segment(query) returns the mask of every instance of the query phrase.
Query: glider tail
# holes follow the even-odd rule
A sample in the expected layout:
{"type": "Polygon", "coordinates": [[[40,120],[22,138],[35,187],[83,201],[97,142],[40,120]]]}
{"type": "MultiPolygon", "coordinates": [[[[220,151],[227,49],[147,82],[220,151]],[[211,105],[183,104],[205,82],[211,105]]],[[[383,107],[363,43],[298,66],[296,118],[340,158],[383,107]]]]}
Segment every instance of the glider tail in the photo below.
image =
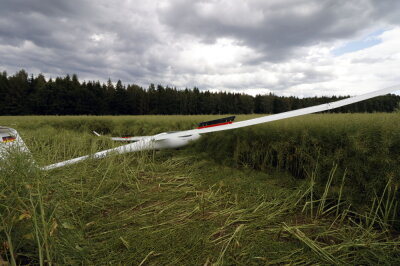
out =
{"type": "Polygon", "coordinates": [[[28,148],[16,130],[12,128],[0,126],[0,161],[6,161],[13,153],[17,152],[21,153],[30,154],[30,152],[28,148]]]}
{"type": "Polygon", "coordinates": [[[29,152],[29,150],[20,136],[16,130],[12,128],[0,126],[0,153],[5,152],[12,150],[18,150],[24,152],[29,152]]]}

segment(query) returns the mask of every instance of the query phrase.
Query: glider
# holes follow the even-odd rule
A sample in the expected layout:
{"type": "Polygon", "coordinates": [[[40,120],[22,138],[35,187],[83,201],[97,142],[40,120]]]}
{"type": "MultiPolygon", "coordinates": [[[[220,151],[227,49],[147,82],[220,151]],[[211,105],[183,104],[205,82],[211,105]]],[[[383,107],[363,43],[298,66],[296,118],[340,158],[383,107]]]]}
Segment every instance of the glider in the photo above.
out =
{"type": "MultiPolygon", "coordinates": [[[[41,168],[43,170],[49,170],[77,163],[89,159],[96,159],[103,158],[112,154],[120,154],[139,151],[150,150],[157,150],[169,148],[177,148],[182,147],[200,138],[202,134],[246,127],[279,120],[319,112],[326,111],[387,94],[400,90],[400,85],[395,86],[361,95],[333,102],[305,108],[261,117],[233,123],[234,117],[229,117],[201,123],[198,128],[190,130],[171,132],[165,132],[151,136],[127,137],[112,138],[112,140],[129,142],[130,143],[118,147],[102,151],[92,154],[49,165],[41,168]]],[[[17,150],[29,153],[29,150],[16,130],[8,127],[0,127],[0,160],[6,160],[10,151],[17,150]]],[[[96,132],[94,132],[98,136],[102,136],[96,132]]]]}

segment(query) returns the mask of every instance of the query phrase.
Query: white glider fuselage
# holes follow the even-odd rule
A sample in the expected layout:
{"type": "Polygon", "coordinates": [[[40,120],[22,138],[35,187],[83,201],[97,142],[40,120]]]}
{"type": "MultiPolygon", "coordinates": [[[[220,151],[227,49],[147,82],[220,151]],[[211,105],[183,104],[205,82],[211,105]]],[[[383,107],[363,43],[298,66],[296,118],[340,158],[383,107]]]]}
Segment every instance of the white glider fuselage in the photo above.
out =
{"type": "MultiPolygon", "coordinates": [[[[152,149],[178,148],[183,147],[191,142],[196,140],[200,138],[200,135],[195,133],[181,136],[182,135],[175,135],[172,137],[168,136],[173,133],[178,133],[182,131],[175,131],[173,132],[165,132],[152,136],[147,136],[125,137],[111,137],[111,140],[115,141],[124,142],[138,142],[146,140],[152,140],[152,149]]],[[[102,136],[96,132],[94,133],[98,136],[102,136]]]]}
{"type": "Polygon", "coordinates": [[[200,134],[196,133],[189,134],[185,135],[175,135],[171,137],[169,137],[170,134],[174,134],[179,132],[163,132],[165,133],[158,134],[153,137],[151,137],[154,144],[154,149],[158,150],[163,149],[171,148],[174,149],[182,147],[187,145],[193,141],[197,140],[201,137],[200,134]]]}

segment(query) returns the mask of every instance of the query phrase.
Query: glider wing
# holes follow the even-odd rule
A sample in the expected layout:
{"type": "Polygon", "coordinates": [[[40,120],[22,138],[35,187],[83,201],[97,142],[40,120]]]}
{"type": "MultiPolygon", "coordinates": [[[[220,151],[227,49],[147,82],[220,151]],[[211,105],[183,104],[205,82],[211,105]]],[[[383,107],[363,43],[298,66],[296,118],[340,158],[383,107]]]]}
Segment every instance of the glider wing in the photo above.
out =
{"type": "Polygon", "coordinates": [[[41,168],[43,170],[49,170],[69,165],[77,163],[84,160],[91,159],[100,159],[112,154],[121,154],[126,153],[153,149],[153,141],[149,138],[150,139],[145,139],[132,143],[121,146],[114,148],[98,152],[93,154],[80,157],[61,162],[46,166],[41,168]]]}
{"type": "Polygon", "coordinates": [[[136,136],[134,137],[111,137],[111,140],[115,141],[126,142],[135,142],[148,138],[150,138],[150,136],[136,136]]]}
{"type": "MultiPolygon", "coordinates": [[[[114,141],[127,142],[134,142],[142,140],[148,138],[152,137],[150,136],[136,136],[132,137],[111,137],[110,139],[114,141]]],[[[103,137],[104,136],[95,131],[93,131],[94,134],[99,137],[103,137]]]]}
{"type": "MultiPolygon", "coordinates": [[[[353,97],[348,98],[341,100],[329,103],[319,105],[296,110],[261,117],[229,124],[213,127],[203,128],[177,132],[169,135],[170,138],[184,136],[182,135],[197,134],[202,134],[226,130],[228,130],[245,127],[259,124],[271,122],[288,118],[300,116],[319,112],[326,111],[362,101],[379,96],[385,95],[396,91],[400,90],[400,85],[384,89],[353,97]]],[[[158,136],[155,136],[155,139],[158,139],[158,136]]]]}

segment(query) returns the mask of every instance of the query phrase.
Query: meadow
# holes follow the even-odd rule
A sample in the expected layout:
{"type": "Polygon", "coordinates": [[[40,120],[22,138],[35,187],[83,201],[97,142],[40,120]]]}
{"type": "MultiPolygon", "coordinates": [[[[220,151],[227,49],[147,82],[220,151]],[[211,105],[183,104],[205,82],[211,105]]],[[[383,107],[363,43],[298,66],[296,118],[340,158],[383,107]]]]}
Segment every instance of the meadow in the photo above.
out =
{"type": "MultiPolygon", "coordinates": [[[[184,149],[133,153],[114,156],[99,160],[91,160],[67,167],[46,172],[39,170],[24,154],[14,154],[11,160],[0,163],[0,265],[48,264],[121,265],[242,265],[313,264],[350,265],[400,264],[399,214],[400,148],[400,114],[316,114],[230,131],[209,134],[184,149]]],[[[133,135],[150,135],[166,131],[191,129],[199,122],[216,118],[221,116],[45,116],[0,117],[0,125],[13,127],[19,131],[38,165],[46,165],[119,145],[106,138],[96,137],[90,131],[95,130],[108,136],[133,135]]],[[[238,115],[237,120],[250,119],[255,115],[238,115]]]]}

